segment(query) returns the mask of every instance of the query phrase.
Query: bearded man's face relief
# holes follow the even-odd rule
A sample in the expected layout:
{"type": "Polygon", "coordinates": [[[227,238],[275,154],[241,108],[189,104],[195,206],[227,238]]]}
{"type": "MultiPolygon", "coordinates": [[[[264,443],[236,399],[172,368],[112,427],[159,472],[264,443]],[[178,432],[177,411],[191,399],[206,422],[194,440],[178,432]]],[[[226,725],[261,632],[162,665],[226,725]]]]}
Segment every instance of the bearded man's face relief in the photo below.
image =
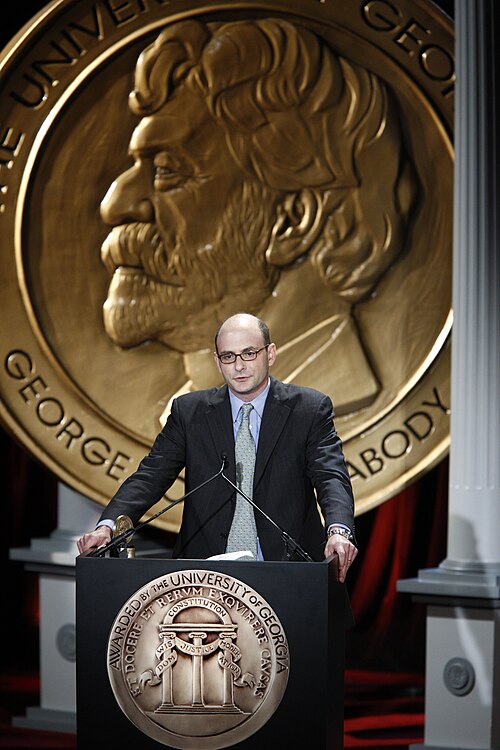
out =
{"type": "Polygon", "coordinates": [[[352,306],[366,298],[401,252],[415,194],[413,170],[405,158],[397,113],[385,86],[374,74],[336,55],[321,38],[306,28],[278,19],[212,25],[190,20],[166,28],[138,58],[129,106],[140,119],[130,141],[129,153],[135,163],[111,185],[101,205],[102,218],[113,228],[102,248],[103,262],[113,275],[103,313],[108,337],[125,349],[154,339],[183,354],[205,349],[220,321],[241,310],[279,320],[284,342],[331,316],[350,316],[352,306]],[[315,303],[288,328],[285,320],[307,289],[315,303]]]}
{"type": "Polygon", "coordinates": [[[142,119],[132,135],[129,149],[135,164],[112,184],[101,204],[103,220],[114,227],[102,246],[102,260],[113,275],[104,309],[105,328],[111,339],[121,347],[130,347],[149,340],[157,340],[179,351],[189,351],[200,347],[227,312],[229,301],[242,309],[258,309],[272,290],[275,274],[265,261],[265,252],[273,224],[273,201],[263,200],[264,188],[246,176],[229,154],[223,132],[211,116],[200,93],[183,85],[176,95],[155,113],[142,119]]]}

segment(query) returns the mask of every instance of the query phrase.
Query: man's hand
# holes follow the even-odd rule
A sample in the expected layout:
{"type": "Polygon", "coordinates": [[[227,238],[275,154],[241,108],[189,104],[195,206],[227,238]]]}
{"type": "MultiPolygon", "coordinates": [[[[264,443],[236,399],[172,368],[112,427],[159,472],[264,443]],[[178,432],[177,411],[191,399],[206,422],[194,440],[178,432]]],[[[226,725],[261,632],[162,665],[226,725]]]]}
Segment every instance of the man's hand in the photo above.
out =
{"type": "Polygon", "coordinates": [[[340,534],[332,534],[328,539],[325,547],[324,554],[326,558],[335,553],[338,555],[339,567],[339,581],[344,582],[349,568],[356,556],[358,552],[357,548],[350,541],[340,534]]]}
{"type": "Polygon", "coordinates": [[[80,554],[85,553],[92,549],[92,548],[101,547],[111,541],[112,535],[111,530],[108,526],[104,525],[91,532],[83,535],[77,542],[77,546],[80,554]]]}

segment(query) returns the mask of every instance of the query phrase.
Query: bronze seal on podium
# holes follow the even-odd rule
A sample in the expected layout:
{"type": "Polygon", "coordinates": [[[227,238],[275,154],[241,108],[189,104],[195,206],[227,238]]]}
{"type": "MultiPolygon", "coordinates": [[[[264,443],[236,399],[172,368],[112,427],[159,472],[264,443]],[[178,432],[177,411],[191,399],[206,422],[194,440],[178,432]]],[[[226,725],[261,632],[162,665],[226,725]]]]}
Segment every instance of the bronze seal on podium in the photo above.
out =
{"type": "MultiPolygon", "coordinates": [[[[331,395],[352,478],[358,514],[376,505],[418,477],[446,453],[449,441],[449,346],[453,156],[452,141],[454,71],[452,27],[448,19],[426,0],[377,0],[336,3],[309,0],[203,4],[189,0],[114,3],[62,0],[49,4],[4,50],[1,61],[0,208],[2,255],[0,414],[3,422],[29,450],[74,489],[105,504],[153,442],[175,394],[219,384],[211,354],[213,332],[225,316],[244,309],[267,320],[279,349],[274,374],[283,380],[317,388],[331,395]]],[[[180,521],[180,506],[158,522],[175,531],[180,521]]],[[[181,479],[171,488],[172,499],[183,494],[181,479]]]]}
{"type": "Polygon", "coordinates": [[[259,593],[232,576],[211,571],[190,569],[169,574],[151,581],[132,595],[119,611],[110,632],[107,655],[108,673],[114,695],[124,713],[141,731],[156,740],[172,747],[196,750],[223,748],[240,742],[258,730],[276,711],[286,689],[290,666],[287,637],[277,615],[259,593]]]}

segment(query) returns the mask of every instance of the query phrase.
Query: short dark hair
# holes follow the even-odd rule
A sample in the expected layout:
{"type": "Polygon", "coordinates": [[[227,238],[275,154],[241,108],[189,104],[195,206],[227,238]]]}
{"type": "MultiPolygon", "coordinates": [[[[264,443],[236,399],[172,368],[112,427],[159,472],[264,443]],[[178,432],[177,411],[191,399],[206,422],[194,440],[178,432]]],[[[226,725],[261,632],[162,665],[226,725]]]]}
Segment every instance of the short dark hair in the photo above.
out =
{"type": "MultiPolygon", "coordinates": [[[[262,334],[265,346],[270,345],[271,341],[270,332],[269,328],[265,322],[255,316],[251,316],[256,320],[258,327],[262,334]]],[[[218,338],[221,330],[227,321],[236,315],[241,314],[248,314],[246,313],[237,313],[234,315],[232,315],[225,319],[219,326],[215,335],[214,341],[215,345],[215,350],[218,351],[218,338]]]]}

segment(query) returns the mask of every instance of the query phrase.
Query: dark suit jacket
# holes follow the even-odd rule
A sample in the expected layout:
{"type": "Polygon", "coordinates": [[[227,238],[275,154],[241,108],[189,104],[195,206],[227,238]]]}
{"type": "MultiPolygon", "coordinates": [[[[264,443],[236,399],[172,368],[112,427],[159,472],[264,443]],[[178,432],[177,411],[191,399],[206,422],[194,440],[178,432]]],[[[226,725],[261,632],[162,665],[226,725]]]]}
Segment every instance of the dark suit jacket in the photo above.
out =
{"type": "MultiPolygon", "coordinates": [[[[271,383],[262,418],[255,466],[253,500],[317,560],[323,559],[325,532],[317,507],[316,496],[327,526],[333,522],[344,523],[354,532],[353,495],[340,441],[333,424],[332,400],[316,390],[285,384],[271,377],[271,383]]],[[[167,423],[156,439],[150,452],[141,462],[137,471],[126,480],[105,509],[101,518],[115,519],[121,513],[129,515],[135,523],[169,488],[185,466],[186,492],[203,482],[220,468],[222,454],[228,455],[227,477],[235,483],[234,434],[227,386],[181,395],[174,402],[167,423]]],[[[185,501],[181,527],[173,553],[174,557],[204,558],[224,552],[235,506],[235,490],[219,477],[185,501]]],[[[264,560],[280,560],[285,558],[286,550],[279,531],[255,510],[258,533],[264,560]]]]}

